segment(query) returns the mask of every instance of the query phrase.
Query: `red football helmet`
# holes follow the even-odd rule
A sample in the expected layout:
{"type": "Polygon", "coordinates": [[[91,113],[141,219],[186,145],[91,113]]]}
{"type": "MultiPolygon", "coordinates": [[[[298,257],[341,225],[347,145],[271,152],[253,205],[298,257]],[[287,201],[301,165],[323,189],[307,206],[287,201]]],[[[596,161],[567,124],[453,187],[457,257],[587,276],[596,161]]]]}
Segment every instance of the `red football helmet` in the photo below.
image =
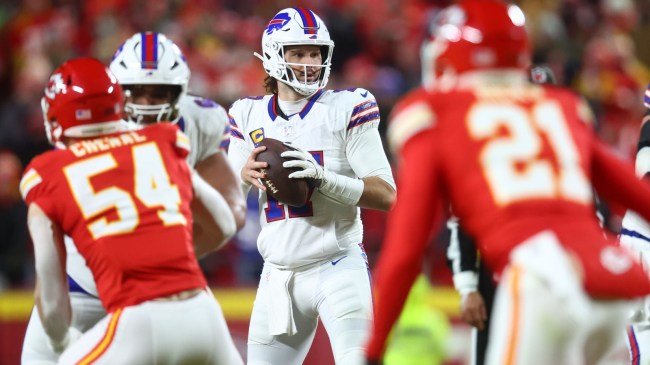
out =
{"type": "Polygon", "coordinates": [[[70,137],[88,137],[117,132],[124,125],[121,119],[124,100],[122,89],[113,74],[98,60],[91,58],[78,58],[66,62],[54,71],[44,91],[44,96],[41,100],[47,136],[51,144],[62,147],[61,139],[63,136],[70,137]]]}
{"type": "Polygon", "coordinates": [[[513,68],[525,70],[529,65],[531,57],[528,42],[528,37],[525,27],[525,18],[523,12],[515,5],[506,4],[498,0],[464,0],[443,10],[430,22],[428,35],[423,44],[422,51],[423,84],[429,85],[444,72],[450,69],[457,74],[474,70],[513,68]]]}

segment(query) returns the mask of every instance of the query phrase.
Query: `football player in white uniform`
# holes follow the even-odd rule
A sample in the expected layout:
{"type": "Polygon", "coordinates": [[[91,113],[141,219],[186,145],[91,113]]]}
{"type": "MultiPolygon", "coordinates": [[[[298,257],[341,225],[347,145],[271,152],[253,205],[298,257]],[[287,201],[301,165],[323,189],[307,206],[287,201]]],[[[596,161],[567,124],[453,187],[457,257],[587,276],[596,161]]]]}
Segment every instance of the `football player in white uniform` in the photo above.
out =
{"type": "MultiPolygon", "coordinates": [[[[631,323],[628,327],[626,332],[628,347],[630,354],[630,364],[647,364],[650,360],[650,299],[646,298],[641,306],[635,309],[631,316],[631,323]]],[[[623,219],[619,239],[620,243],[638,253],[639,257],[642,261],[646,270],[650,267],[650,224],[633,211],[627,211],[623,219]]],[[[641,178],[647,179],[650,173],[650,86],[649,84],[644,96],[644,105],[648,110],[643,118],[642,123],[635,164],[637,175],[641,178]]]]}
{"type": "Polygon", "coordinates": [[[362,245],[362,225],[359,208],[389,210],[396,196],[395,184],[377,127],[380,120],[377,102],[371,93],[365,89],[323,90],[328,80],[334,44],[323,21],[310,10],[302,8],[287,8],[277,13],[265,29],[262,38],[262,54],[258,55],[268,75],[265,81],[268,95],[237,100],[230,108],[231,137],[229,158],[241,178],[245,193],[254,185],[259,189],[261,232],[256,243],[265,262],[252,313],[248,341],[248,365],[287,365],[302,364],[314,337],[319,317],[328,333],[337,365],[358,363],[363,360],[363,350],[372,321],[372,298],[366,258],[362,245]],[[300,150],[282,154],[296,159],[283,165],[298,168],[290,177],[315,179],[315,187],[307,203],[301,207],[288,206],[268,195],[259,180],[265,176],[261,171],[267,163],[255,162],[256,155],[266,147],[255,147],[265,137],[278,139],[300,150]]]}
{"type": "MultiPolygon", "coordinates": [[[[117,50],[109,67],[125,91],[125,113],[127,119],[135,129],[137,125],[166,121],[177,124],[190,139],[191,149],[188,161],[206,181],[225,198],[235,218],[237,229],[241,228],[245,222],[246,204],[238,180],[228,161],[225,151],[229,138],[228,118],[225,109],[214,101],[187,94],[190,72],[184,57],[178,47],[163,34],[152,32],[135,33],[117,50]]],[[[70,239],[66,237],[67,261],[67,271],[73,316],[72,326],[84,333],[107,314],[99,301],[93,275],[70,239]]],[[[38,314],[33,310],[26,332],[22,353],[22,365],[56,364],[57,356],[47,345],[47,338],[38,314]]],[[[194,230],[194,243],[196,254],[200,256],[215,250],[228,241],[231,235],[224,235],[215,225],[199,221],[200,215],[195,215],[194,230]]],[[[193,209],[202,209],[193,204],[193,209]]]]}

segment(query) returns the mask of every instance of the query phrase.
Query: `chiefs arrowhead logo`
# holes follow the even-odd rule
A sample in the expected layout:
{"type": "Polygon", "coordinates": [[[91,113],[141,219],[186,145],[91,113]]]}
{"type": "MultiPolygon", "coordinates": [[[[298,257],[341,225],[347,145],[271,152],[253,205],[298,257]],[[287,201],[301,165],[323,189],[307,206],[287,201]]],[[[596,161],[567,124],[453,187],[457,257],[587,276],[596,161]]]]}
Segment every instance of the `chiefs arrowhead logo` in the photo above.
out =
{"type": "Polygon", "coordinates": [[[62,73],[54,73],[50,78],[47,86],[44,92],[46,97],[50,99],[54,99],[56,95],[66,90],[66,85],[61,74],[62,73]]]}

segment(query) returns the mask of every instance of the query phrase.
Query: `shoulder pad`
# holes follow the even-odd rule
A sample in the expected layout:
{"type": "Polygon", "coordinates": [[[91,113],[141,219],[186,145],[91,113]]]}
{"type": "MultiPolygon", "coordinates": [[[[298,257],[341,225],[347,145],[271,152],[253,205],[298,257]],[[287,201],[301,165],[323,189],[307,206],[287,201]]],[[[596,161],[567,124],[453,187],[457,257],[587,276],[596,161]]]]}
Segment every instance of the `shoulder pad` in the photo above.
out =
{"type": "Polygon", "coordinates": [[[347,88],[349,89],[332,90],[324,95],[325,98],[337,99],[340,100],[343,105],[348,105],[353,108],[356,105],[365,101],[375,100],[374,95],[369,91],[365,89],[361,88],[347,88]]]}

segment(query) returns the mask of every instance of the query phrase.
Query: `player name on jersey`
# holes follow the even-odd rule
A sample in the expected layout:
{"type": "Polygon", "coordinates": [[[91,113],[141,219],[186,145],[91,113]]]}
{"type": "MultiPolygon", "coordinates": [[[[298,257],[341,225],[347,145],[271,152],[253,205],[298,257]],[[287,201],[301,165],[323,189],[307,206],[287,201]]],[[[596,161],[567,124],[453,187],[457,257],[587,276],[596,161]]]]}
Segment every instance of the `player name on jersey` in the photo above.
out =
{"type": "Polygon", "coordinates": [[[75,156],[80,157],[93,153],[110,150],[110,149],[142,142],[146,141],[147,137],[134,132],[128,132],[120,135],[103,137],[90,140],[86,140],[70,145],[69,149],[73,152],[75,156]]]}

